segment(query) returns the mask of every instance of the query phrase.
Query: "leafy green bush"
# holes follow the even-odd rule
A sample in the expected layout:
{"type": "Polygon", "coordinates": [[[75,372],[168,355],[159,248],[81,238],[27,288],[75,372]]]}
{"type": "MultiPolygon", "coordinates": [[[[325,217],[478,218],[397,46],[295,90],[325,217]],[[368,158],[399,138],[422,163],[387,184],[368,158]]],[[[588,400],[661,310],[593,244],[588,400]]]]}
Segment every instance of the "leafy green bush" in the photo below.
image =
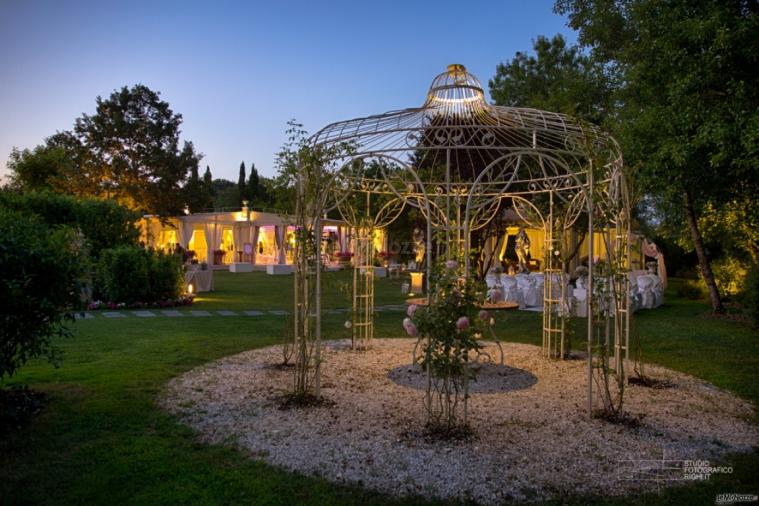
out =
{"type": "Polygon", "coordinates": [[[741,297],[745,314],[752,322],[755,327],[759,327],[759,264],[753,264],[749,270],[744,283],[741,297]]]}
{"type": "Polygon", "coordinates": [[[72,311],[84,304],[83,295],[88,267],[88,256],[82,235],[67,227],[50,228],[34,217],[0,207],[0,303],[0,380],[13,375],[25,362],[34,357],[45,356],[55,364],[60,354],[53,341],[57,337],[67,336],[69,332],[65,325],[66,319],[72,319],[72,311]]]}
{"type": "Polygon", "coordinates": [[[686,298],[692,300],[698,300],[703,299],[706,295],[705,285],[703,280],[699,280],[683,279],[678,285],[676,291],[679,297],[686,298]]]}
{"type": "Polygon", "coordinates": [[[96,259],[103,249],[124,245],[136,245],[139,239],[139,230],[136,225],[139,215],[113,201],[88,198],[79,198],[51,193],[41,193],[31,192],[21,194],[6,190],[0,192],[0,207],[15,210],[27,215],[32,214],[37,215],[39,220],[49,225],[67,225],[80,230],[88,242],[92,254],[96,259]]]}
{"type": "Polygon", "coordinates": [[[140,302],[149,304],[178,298],[182,290],[182,281],[181,262],[178,257],[161,252],[134,246],[121,246],[121,247],[103,250],[97,268],[95,288],[96,296],[110,302],[130,304],[140,302]]]}
{"type": "Polygon", "coordinates": [[[165,253],[161,251],[153,251],[150,257],[150,261],[148,267],[150,291],[150,300],[154,302],[177,299],[181,294],[184,287],[182,271],[182,261],[178,256],[165,253]]]}
{"type": "Polygon", "coordinates": [[[727,256],[713,261],[711,265],[717,287],[721,295],[726,298],[732,297],[742,292],[747,272],[747,267],[745,263],[731,256],[727,256]]]}
{"type": "Polygon", "coordinates": [[[148,256],[146,250],[139,247],[129,246],[124,246],[116,248],[102,250],[98,263],[95,280],[95,297],[114,302],[123,302],[128,304],[136,302],[146,302],[149,289],[148,256]]]}

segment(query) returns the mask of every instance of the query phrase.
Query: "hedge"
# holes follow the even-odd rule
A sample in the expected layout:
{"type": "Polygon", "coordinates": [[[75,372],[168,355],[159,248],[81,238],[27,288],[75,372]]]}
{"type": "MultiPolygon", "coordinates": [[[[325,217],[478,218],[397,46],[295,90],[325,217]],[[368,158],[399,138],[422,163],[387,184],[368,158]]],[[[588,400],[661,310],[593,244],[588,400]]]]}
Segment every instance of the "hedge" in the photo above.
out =
{"type": "Polygon", "coordinates": [[[93,257],[98,258],[102,250],[123,245],[136,245],[139,240],[139,230],[136,224],[140,215],[113,201],[88,198],[77,198],[59,194],[30,192],[22,194],[3,189],[0,193],[0,208],[14,210],[26,215],[36,215],[40,221],[49,225],[66,225],[80,230],[86,239],[93,257]]]}
{"type": "Polygon", "coordinates": [[[183,290],[183,277],[180,260],[177,256],[137,246],[123,246],[103,250],[97,265],[95,279],[95,297],[103,301],[128,304],[139,303],[152,304],[179,298],[183,290]]]}

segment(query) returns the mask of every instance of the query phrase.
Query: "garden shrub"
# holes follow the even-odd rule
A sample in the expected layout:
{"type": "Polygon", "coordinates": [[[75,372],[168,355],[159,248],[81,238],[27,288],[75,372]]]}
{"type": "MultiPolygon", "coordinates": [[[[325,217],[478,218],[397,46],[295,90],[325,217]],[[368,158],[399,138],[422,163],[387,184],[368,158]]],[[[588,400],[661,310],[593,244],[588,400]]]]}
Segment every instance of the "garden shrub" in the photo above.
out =
{"type": "Polygon", "coordinates": [[[72,312],[83,305],[88,259],[85,243],[80,233],[68,227],[49,227],[33,216],[0,207],[0,235],[2,242],[0,249],[0,313],[2,320],[0,327],[0,380],[11,376],[25,363],[32,358],[44,356],[55,364],[60,354],[53,340],[70,334],[64,322],[73,319],[72,312]]]}
{"type": "Polygon", "coordinates": [[[181,261],[177,256],[135,246],[121,246],[121,247],[103,250],[97,268],[95,288],[97,297],[109,302],[130,304],[139,303],[150,304],[178,298],[182,290],[182,282],[181,261]]]}
{"type": "Polygon", "coordinates": [[[705,298],[706,294],[706,290],[704,282],[700,279],[696,280],[687,279],[683,279],[678,285],[676,290],[679,297],[686,298],[692,300],[699,300],[705,298]]]}
{"type": "Polygon", "coordinates": [[[114,302],[123,302],[128,304],[145,301],[149,290],[148,260],[146,251],[140,247],[128,246],[103,250],[98,262],[95,280],[95,297],[114,302]]]}
{"type": "Polygon", "coordinates": [[[745,314],[751,321],[755,327],[759,327],[759,264],[754,263],[749,270],[746,276],[741,297],[745,314]]]}
{"type": "Polygon", "coordinates": [[[747,270],[746,264],[732,256],[727,256],[713,261],[711,265],[717,287],[722,297],[730,298],[742,292],[747,270]]]}
{"type": "Polygon", "coordinates": [[[139,215],[114,201],[86,198],[79,198],[51,193],[30,192],[21,194],[6,190],[0,192],[0,207],[15,210],[27,215],[32,214],[38,216],[39,220],[49,225],[66,225],[80,230],[88,242],[92,254],[96,259],[103,249],[116,247],[122,245],[136,245],[139,239],[139,230],[136,225],[139,215]]]}
{"type": "Polygon", "coordinates": [[[176,299],[181,295],[184,285],[181,265],[182,261],[180,257],[160,251],[147,250],[150,252],[148,269],[150,292],[149,297],[152,302],[171,300],[176,299]]]}

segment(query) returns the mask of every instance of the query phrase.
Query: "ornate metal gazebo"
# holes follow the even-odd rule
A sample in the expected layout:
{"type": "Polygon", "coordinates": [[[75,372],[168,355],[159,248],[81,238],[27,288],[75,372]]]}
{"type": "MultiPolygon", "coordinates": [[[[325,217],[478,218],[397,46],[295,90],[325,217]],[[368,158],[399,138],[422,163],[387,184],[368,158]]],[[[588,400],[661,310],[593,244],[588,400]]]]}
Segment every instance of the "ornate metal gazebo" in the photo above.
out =
{"type": "Polygon", "coordinates": [[[588,235],[587,275],[588,409],[592,409],[593,370],[614,371],[619,382],[624,382],[629,348],[630,318],[629,268],[630,264],[630,206],[621,153],[615,140],[598,128],[561,114],[525,108],[495,106],[487,103],[481,83],[461,65],[451,65],[433,80],[423,106],[330,124],[310,138],[310,156],[300,159],[296,219],[302,237],[296,249],[295,292],[295,339],[297,358],[311,388],[319,395],[321,320],[321,220],[329,213],[338,213],[355,230],[354,287],[352,325],[355,348],[369,348],[373,334],[374,290],[371,243],[374,230],[384,228],[408,209],[415,208],[426,224],[426,276],[437,259],[461,261],[463,276],[473,276],[471,238],[506,208],[511,208],[527,225],[544,231],[543,354],[548,358],[565,358],[567,325],[567,280],[562,261],[569,231],[583,227],[588,235]],[[600,366],[593,350],[599,343],[610,350],[600,366]]]}

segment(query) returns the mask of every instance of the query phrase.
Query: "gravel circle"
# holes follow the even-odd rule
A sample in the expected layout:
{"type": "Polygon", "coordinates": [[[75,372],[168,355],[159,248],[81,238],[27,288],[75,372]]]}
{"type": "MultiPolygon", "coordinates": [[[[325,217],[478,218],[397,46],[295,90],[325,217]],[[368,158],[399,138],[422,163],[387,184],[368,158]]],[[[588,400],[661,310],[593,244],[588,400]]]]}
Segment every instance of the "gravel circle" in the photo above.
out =
{"type": "MultiPolygon", "coordinates": [[[[754,405],[693,377],[655,366],[647,366],[647,374],[670,383],[672,388],[649,388],[630,384],[625,391],[626,410],[642,420],[637,428],[586,418],[586,362],[581,360],[556,361],[540,358],[540,348],[531,345],[503,343],[506,366],[484,365],[479,380],[472,385],[469,414],[475,437],[469,441],[444,443],[422,439],[424,375],[410,363],[414,339],[376,339],[370,352],[351,352],[342,340],[324,343],[322,374],[323,395],[331,402],[320,407],[281,409],[280,399],[292,383],[292,369],[274,367],[281,361],[281,349],[276,346],[247,351],[192,370],[170,381],[159,402],[202,435],[203,441],[238,445],[253,457],[293,471],[374,489],[394,496],[417,495],[494,504],[510,500],[538,500],[570,494],[620,495],[688,483],[687,479],[662,482],[637,474],[666,460],[708,460],[713,467],[729,465],[723,456],[759,446],[759,427],[751,423],[754,405]]],[[[659,476],[681,476],[682,470],[670,470],[659,476]]]]}

